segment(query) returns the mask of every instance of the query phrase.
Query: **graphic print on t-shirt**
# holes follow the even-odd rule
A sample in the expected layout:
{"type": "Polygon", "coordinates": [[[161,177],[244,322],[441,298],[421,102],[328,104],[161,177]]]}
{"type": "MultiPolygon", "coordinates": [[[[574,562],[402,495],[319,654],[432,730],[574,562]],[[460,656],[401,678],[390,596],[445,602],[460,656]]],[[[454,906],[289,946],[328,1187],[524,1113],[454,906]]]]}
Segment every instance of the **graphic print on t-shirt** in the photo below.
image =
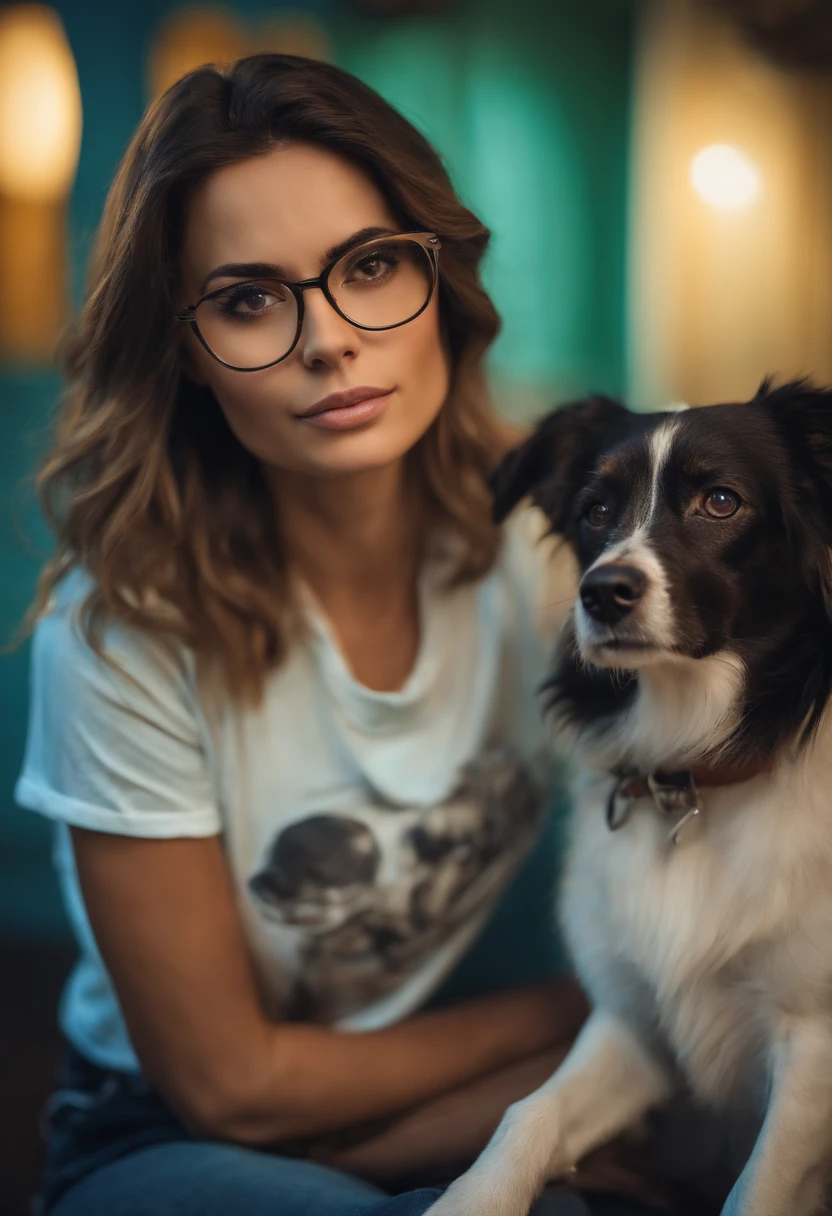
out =
{"type": "Polygon", "coordinates": [[[298,968],[288,1017],[330,1022],[398,988],[456,928],[483,909],[519,861],[540,823],[544,801],[543,788],[520,755],[508,747],[492,747],[464,767],[458,785],[446,800],[430,808],[400,807],[381,802],[342,814],[311,814],[284,827],[273,841],[262,868],[248,882],[262,917],[298,933],[298,968]]]}

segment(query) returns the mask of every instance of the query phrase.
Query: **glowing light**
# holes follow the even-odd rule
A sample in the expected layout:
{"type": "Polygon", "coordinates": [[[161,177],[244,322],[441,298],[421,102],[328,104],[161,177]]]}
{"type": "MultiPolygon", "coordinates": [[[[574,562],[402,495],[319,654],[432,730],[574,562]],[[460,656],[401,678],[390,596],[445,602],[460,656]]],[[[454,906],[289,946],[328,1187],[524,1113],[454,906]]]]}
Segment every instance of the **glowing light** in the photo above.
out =
{"type": "Polygon", "coordinates": [[[0,13],[0,193],[33,202],[63,201],[70,190],[77,166],[82,122],[80,93],[75,63],[59,17],[51,8],[37,4],[18,4],[0,13]]]}
{"type": "Polygon", "coordinates": [[[722,211],[742,211],[752,206],[761,193],[761,177],[757,167],[748,155],[732,145],[723,144],[706,147],[696,154],[690,165],[690,179],[694,188],[703,200],[710,206],[722,211]]]}

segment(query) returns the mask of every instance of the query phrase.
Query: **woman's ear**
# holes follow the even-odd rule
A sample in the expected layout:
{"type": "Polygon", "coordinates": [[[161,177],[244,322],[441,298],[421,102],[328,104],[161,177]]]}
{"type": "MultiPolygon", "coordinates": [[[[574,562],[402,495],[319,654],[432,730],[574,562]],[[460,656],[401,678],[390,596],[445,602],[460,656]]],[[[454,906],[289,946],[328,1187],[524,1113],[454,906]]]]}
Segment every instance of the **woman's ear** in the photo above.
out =
{"type": "Polygon", "coordinates": [[[631,413],[619,403],[602,396],[595,396],[562,406],[544,417],[529,438],[507,454],[489,479],[493,497],[493,519],[500,524],[521,500],[528,496],[546,513],[556,531],[563,531],[569,506],[582,478],[593,464],[598,453],[614,429],[621,426],[631,413]]]}

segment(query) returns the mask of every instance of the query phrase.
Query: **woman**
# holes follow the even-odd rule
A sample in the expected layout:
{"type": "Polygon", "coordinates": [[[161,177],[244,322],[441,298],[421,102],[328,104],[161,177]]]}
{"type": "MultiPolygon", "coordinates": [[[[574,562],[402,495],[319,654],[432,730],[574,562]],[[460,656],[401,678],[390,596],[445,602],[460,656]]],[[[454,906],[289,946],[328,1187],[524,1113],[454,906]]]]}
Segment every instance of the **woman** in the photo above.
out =
{"type": "MultiPolygon", "coordinates": [[[[488,233],[455,196],[437,155],[403,118],[360,82],[331,66],[288,56],[252,56],[223,73],[207,66],[182,79],[145,114],[107,200],[86,303],[67,349],[68,394],[40,484],[59,547],[38,591],[29,740],[17,800],[58,820],[57,864],[82,956],[63,996],[62,1025],[70,1044],[60,1090],[53,1096],[42,1210],[54,1216],[425,1211],[436,1190],[389,1196],[398,1177],[445,1177],[483,1146],[507,1102],[534,1088],[582,1019],[582,1000],[566,979],[499,993],[443,1010],[417,1012],[470,944],[536,836],[544,806],[543,740],[533,693],[545,657],[546,553],[531,543],[536,521],[521,512],[502,541],[490,523],[487,478],[507,440],[485,405],[481,361],[498,323],[477,276],[488,233]]],[[[576,1211],[565,1196],[541,1201],[540,1212],[576,1211]]]]}

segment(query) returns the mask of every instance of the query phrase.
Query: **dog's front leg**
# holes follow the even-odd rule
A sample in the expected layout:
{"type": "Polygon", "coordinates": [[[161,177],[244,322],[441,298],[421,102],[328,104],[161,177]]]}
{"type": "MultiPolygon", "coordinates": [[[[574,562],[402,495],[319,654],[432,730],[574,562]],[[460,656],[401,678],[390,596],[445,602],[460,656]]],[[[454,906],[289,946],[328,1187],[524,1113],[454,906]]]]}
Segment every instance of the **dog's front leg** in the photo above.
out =
{"type": "Polygon", "coordinates": [[[490,1143],[470,1170],[454,1182],[426,1216],[525,1216],[548,1179],[564,1175],[589,1151],[614,1137],[648,1109],[668,1098],[672,1086],[667,1073],[625,1023],[611,1015],[597,1010],[590,1017],[564,1062],[550,1080],[528,1097],[509,1107],[490,1143]]]}
{"type": "Polygon", "coordinates": [[[783,1019],[775,1046],[772,1090],[763,1126],[751,1156],[723,1208],[722,1216],[811,1216],[823,1212],[832,1150],[832,1021],[790,1016],[783,1019]]]}

